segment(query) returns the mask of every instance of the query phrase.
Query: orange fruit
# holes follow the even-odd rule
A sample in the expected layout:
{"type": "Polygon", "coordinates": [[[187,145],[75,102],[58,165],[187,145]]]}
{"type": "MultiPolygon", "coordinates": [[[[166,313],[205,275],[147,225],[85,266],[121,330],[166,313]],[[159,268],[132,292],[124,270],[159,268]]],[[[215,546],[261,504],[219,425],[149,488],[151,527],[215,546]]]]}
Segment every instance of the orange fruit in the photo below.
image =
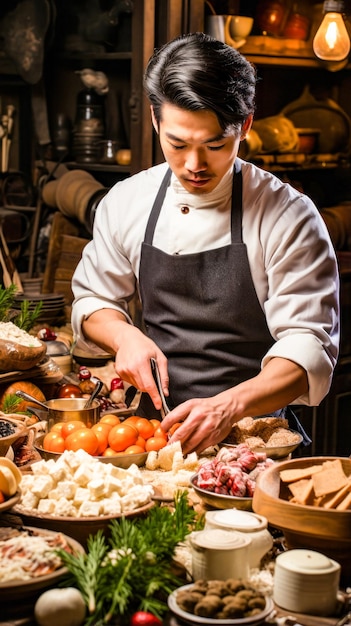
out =
{"type": "Polygon", "coordinates": [[[92,428],[93,429],[91,429],[94,433],[98,441],[98,447],[95,453],[97,456],[101,456],[105,450],[108,446],[108,432],[110,431],[105,431],[92,428]]]}
{"type": "Polygon", "coordinates": [[[123,424],[129,424],[136,425],[136,423],[140,418],[140,416],[133,415],[128,417],[123,421],[123,424]]]}
{"type": "Polygon", "coordinates": [[[137,440],[138,436],[138,430],[133,426],[129,424],[123,424],[123,423],[115,426],[111,429],[108,435],[108,441],[109,447],[113,448],[114,452],[119,452],[124,451],[128,447],[135,444],[137,440]]]}
{"type": "Polygon", "coordinates": [[[155,429],[159,427],[160,425],[160,420],[156,419],[157,418],[153,418],[149,420],[151,424],[152,423],[153,424],[155,429]]]}
{"type": "Polygon", "coordinates": [[[65,448],[65,439],[61,436],[59,432],[50,432],[46,434],[43,440],[43,446],[44,450],[51,452],[55,452],[60,453],[64,452],[65,448]]]}
{"type": "Polygon", "coordinates": [[[0,504],[4,502],[5,502],[5,497],[2,491],[0,491],[0,504]]]}
{"type": "Polygon", "coordinates": [[[141,447],[145,450],[145,446],[146,440],[142,437],[139,435],[135,444],[141,447]]]}
{"type": "Polygon", "coordinates": [[[136,427],[140,435],[146,440],[151,437],[153,436],[155,428],[154,427],[147,418],[140,417],[135,423],[135,427],[136,427]]]}
{"type": "Polygon", "coordinates": [[[94,432],[99,431],[103,432],[107,434],[109,433],[112,427],[112,425],[108,423],[104,423],[98,422],[92,426],[92,429],[94,432]]]}
{"type": "Polygon", "coordinates": [[[167,439],[163,437],[152,437],[147,440],[146,441],[145,446],[145,450],[148,452],[153,451],[157,451],[166,446],[167,444],[167,439]]]}
{"type": "Polygon", "coordinates": [[[61,422],[57,422],[51,427],[50,432],[57,432],[60,434],[62,434],[62,428],[65,423],[60,421],[61,422]]]}
{"type": "Polygon", "coordinates": [[[107,457],[108,457],[116,456],[117,453],[111,447],[107,447],[104,451],[102,455],[102,456],[107,457]]]}
{"type": "Polygon", "coordinates": [[[155,429],[153,437],[154,436],[156,438],[162,437],[166,439],[167,441],[168,436],[166,431],[162,430],[161,426],[159,426],[155,429]]]}
{"type": "Polygon", "coordinates": [[[73,421],[65,422],[63,425],[61,431],[62,437],[66,440],[67,436],[76,431],[83,429],[87,429],[86,425],[82,421],[76,420],[71,420],[73,421]]]}
{"type": "Polygon", "coordinates": [[[95,455],[97,451],[99,446],[99,442],[97,436],[92,430],[93,429],[84,428],[79,430],[74,431],[66,437],[65,441],[65,445],[67,450],[76,451],[80,449],[84,450],[91,455],[95,455]]]}
{"type": "Polygon", "coordinates": [[[100,418],[99,423],[103,423],[110,424],[112,427],[121,423],[121,421],[118,416],[117,416],[113,414],[107,414],[100,418]]]}
{"type": "Polygon", "coordinates": [[[131,445],[125,449],[125,454],[136,454],[145,453],[145,448],[142,447],[137,445],[131,445]]]}

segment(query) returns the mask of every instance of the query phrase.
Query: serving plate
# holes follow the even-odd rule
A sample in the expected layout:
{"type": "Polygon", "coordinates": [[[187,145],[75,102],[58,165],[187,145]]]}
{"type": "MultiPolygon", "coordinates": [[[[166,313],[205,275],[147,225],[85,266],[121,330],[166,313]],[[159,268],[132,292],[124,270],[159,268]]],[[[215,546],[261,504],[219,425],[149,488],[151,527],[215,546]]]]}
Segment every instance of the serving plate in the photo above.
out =
{"type": "Polygon", "coordinates": [[[190,483],[195,492],[199,495],[203,502],[212,508],[223,509],[229,509],[234,508],[251,511],[252,509],[252,497],[241,497],[218,494],[201,488],[197,486],[198,475],[196,474],[190,478],[190,483]]]}
{"type": "MultiPolygon", "coordinates": [[[[148,456],[148,452],[143,453],[133,454],[128,454],[118,453],[114,456],[94,456],[94,458],[104,463],[110,463],[123,469],[128,469],[133,463],[139,467],[144,465],[148,456]]],[[[45,434],[37,438],[34,443],[34,447],[43,459],[47,461],[51,459],[55,460],[55,461],[59,459],[62,453],[52,452],[45,450],[42,445],[45,434]]]]}
{"type": "MultiPolygon", "coordinates": [[[[17,579],[4,582],[0,582],[0,601],[5,602],[7,606],[12,600],[16,603],[22,602],[30,599],[31,600],[38,596],[43,591],[51,587],[57,586],[57,584],[68,572],[67,568],[63,566],[53,572],[48,574],[27,580],[23,580],[17,579]]],[[[84,549],[80,542],[60,532],[74,552],[83,553],[84,549]]],[[[37,535],[48,536],[55,536],[59,532],[51,530],[34,528],[30,526],[24,526],[25,530],[34,531],[37,535]]]]}
{"type": "MultiPolygon", "coordinates": [[[[298,436],[299,440],[294,443],[286,445],[274,446],[254,446],[249,448],[254,452],[261,453],[265,453],[267,457],[273,459],[273,460],[284,459],[289,456],[292,452],[296,450],[298,446],[303,442],[303,436],[298,432],[287,428],[287,432],[291,433],[298,436]]],[[[228,448],[235,447],[240,444],[234,443],[229,443],[225,440],[220,443],[220,447],[226,447],[228,448]]]]}
{"type": "Polygon", "coordinates": [[[178,591],[190,589],[193,587],[192,583],[179,588],[170,594],[168,598],[168,606],[171,611],[185,622],[191,624],[201,624],[211,626],[253,626],[262,623],[264,619],[270,615],[274,607],[273,600],[267,597],[266,600],[266,605],[264,610],[254,616],[244,618],[232,619],[217,619],[198,616],[183,610],[179,607],[176,600],[178,591]]]}

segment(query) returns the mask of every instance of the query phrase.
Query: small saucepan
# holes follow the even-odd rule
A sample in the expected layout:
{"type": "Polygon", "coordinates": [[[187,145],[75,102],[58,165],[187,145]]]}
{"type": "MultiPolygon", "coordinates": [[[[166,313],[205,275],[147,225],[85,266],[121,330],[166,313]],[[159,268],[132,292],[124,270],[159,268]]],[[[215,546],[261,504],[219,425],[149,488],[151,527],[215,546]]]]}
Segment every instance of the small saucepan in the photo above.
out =
{"type": "Polygon", "coordinates": [[[20,390],[16,391],[16,395],[24,399],[36,404],[46,411],[49,424],[49,429],[55,422],[66,422],[74,420],[84,422],[88,427],[98,422],[100,415],[100,404],[98,400],[93,400],[90,408],[84,408],[87,402],[87,398],[59,398],[53,399],[43,402],[38,401],[37,399],[23,391],[20,390]]]}

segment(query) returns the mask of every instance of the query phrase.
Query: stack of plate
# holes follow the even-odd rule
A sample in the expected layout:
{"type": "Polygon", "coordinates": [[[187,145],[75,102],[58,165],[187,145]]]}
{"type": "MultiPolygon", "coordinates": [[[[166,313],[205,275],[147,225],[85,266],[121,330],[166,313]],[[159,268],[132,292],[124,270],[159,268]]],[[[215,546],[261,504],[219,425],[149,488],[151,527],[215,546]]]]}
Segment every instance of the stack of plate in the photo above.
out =
{"type": "Polygon", "coordinates": [[[13,309],[20,309],[23,302],[28,300],[28,308],[30,312],[34,311],[39,302],[42,302],[42,306],[41,311],[37,319],[38,322],[47,322],[50,324],[54,324],[65,318],[65,313],[64,309],[65,305],[65,300],[64,295],[57,293],[41,294],[33,294],[29,296],[25,294],[18,294],[15,298],[13,305],[13,309]]]}

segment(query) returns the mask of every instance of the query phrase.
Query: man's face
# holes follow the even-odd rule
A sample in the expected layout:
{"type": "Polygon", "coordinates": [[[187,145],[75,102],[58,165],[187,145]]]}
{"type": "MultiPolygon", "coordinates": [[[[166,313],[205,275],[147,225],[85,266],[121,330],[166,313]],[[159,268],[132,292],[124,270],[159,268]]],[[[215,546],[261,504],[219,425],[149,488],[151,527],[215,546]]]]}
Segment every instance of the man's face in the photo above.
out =
{"type": "Polygon", "coordinates": [[[223,131],[215,114],[210,111],[188,111],[167,103],[162,105],[161,120],[158,126],[152,111],[153,124],[159,135],[160,144],[165,158],[175,175],[186,190],[198,195],[210,192],[217,186],[225,174],[231,169],[239,149],[240,142],[244,137],[251,124],[251,118],[247,123],[241,135],[232,128],[227,131],[223,131]]]}

